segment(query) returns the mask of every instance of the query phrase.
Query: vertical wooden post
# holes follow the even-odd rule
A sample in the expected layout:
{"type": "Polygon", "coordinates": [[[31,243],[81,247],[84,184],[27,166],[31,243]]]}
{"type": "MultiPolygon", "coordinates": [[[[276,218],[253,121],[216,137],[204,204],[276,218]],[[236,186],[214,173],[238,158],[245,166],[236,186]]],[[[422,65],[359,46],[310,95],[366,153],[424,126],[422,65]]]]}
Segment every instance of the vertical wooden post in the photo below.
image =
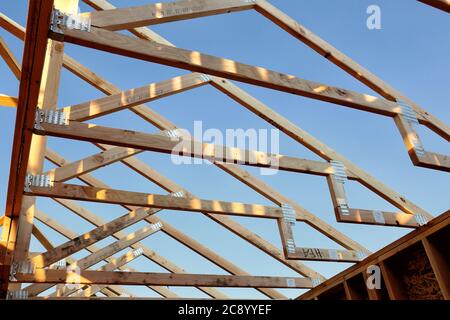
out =
{"type": "MultiPolygon", "coordinates": [[[[57,106],[58,93],[61,69],[63,64],[64,47],[64,43],[49,39],[47,43],[47,49],[43,69],[37,107],[48,110],[50,109],[55,110],[57,106]]],[[[12,256],[12,261],[17,262],[25,260],[28,258],[29,247],[32,233],[35,208],[36,204],[35,197],[23,196],[20,213],[16,221],[11,224],[11,230],[15,230],[11,234],[15,240],[12,256]]],[[[27,166],[27,174],[42,174],[47,138],[44,136],[32,135],[31,144],[27,166]]],[[[78,14],[78,0],[54,0],[54,7],[67,14],[78,14]]],[[[20,284],[14,284],[9,286],[8,290],[13,291],[20,289],[20,284]]],[[[27,108],[34,108],[31,105],[27,108]]]]}
{"type": "Polygon", "coordinates": [[[450,300],[450,270],[449,261],[446,261],[446,259],[436,246],[428,239],[425,237],[422,241],[426,254],[429,260],[444,299],[450,300]]]}
{"type": "Polygon", "coordinates": [[[385,261],[381,261],[380,266],[383,277],[389,296],[390,300],[405,300],[407,299],[402,289],[398,279],[394,273],[385,261]]]}
{"type": "Polygon", "coordinates": [[[32,136],[31,130],[35,119],[35,110],[38,100],[45,59],[47,38],[53,4],[53,0],[46,1],[42,0],[30,0],[29,4],[27,24],[28,28],[25,39],[25,44],[22,62],[22,70],[14,133],[14,140],[10,168],[10,176],[8,187],[7,199],[0,246],[0,299],[5,299],[7,295],[10,273],[15,251],[21,217],[21,206],[23,198],[23,191],[27,169],[28,158],[30,153],[32,136]]]}

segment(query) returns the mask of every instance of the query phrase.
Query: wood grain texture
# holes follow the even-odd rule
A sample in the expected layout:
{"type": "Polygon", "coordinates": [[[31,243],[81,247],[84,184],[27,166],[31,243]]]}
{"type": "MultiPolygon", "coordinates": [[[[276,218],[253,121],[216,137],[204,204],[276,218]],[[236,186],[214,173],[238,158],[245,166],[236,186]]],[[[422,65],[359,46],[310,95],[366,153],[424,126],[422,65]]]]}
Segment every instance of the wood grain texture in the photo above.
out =
{"type": "MultiPolygon", "coordinates": [[[[42,129],[36,129],[35,133],[65,138],[76,139],[86,141],[132,148],[165,153],[177,156],[185,156],[229,163],[238,163],[251,166],[275,168],[281,170],[327,176],[330,172],[331,168],[329,163],[298,158],[275,154],[269,154],[262,152],[228,147],[224,146],[198,142],[181,138],[172,138],[163,133],[155,134],[150,134],[127,130],[118,129],[71,121],[69,125],[56,125],[45,123],[41,125],[42,129]]],[[[350,178],[355,178],[351,174],[350,178]]]]}
{"type": "MultiPolygon", "coordinates": [[[[31,191],[30,194],[37,196],[53,197],[58,198],[116,204],[135,206],[139,207],[156,208],[198,212],[206,211],[211,213],[262,218],[267,218],[276,219],[282,217],[281,207],[271,207],[255,204],[246,204],[242,203],[179,197],[168,195],[151,194],[109,189],[91,187],[59,183],[55,183],[51,188],[43,187],[30,187],[31,191]]],[[[144,213],[140,216],[144,217],[151,213],[144,213]]]]}
{"type": "Polygon", "coordinates": [[[253,2],[244,0],[185,0],[181,1],[149,4],[142,6],[137,6],[84,13],[83,16],[91,19],[93,26],[109,30],[116,30],[131,29],[139,27],[170,22],[196,18],[234,12],[248,10],[254,8],[255,4],[253,2]]]}
{"type": "Polygon", "coordinates": [[[102,116],[128,108],[176,94],[204,85],[208,82],[197,73],[176,77],[171,79],[141,87],[132,89],[113,95],[75,105],[62,108],[61,111],[66,112],[70,120],[84,121],[102,116]]]}
{"type": "Polygon", "coordinates": [[[312,281],[308,278],[295,278],[277,277],[255,276],[217,275],[176,274],[160,273],[138,272],[121,272],[99,271],[81,271],[79,277],[62,270],[37,269],[35,274],[16,274],[17,282],[26,283],[69,283],[76,282],[82,284],[112,284],[135,285],[154,285],[177,286],[194,286],[217,287],[243,287],[252,288],[256,287],[267,288],[312,288],[312,281]]]}
{"type": "MultiPolygon", "coordinates": [[[[260,67],[244,64],[231,60],[204,54],[199,52],[176,48],[170,46],[132,37],[93,27],[90,33],[76,30],[67,30],[64,35],[64,41],[92,48],[151,62],[213,75],[286,92],[358,109],[372,112],[393,117],[401,111],[396,103],[369,95],[359,93],[348,90],[306,80],[260,67]]],[[[50,33],[56,39],[62,39],[60,34],[50,33]]]]}

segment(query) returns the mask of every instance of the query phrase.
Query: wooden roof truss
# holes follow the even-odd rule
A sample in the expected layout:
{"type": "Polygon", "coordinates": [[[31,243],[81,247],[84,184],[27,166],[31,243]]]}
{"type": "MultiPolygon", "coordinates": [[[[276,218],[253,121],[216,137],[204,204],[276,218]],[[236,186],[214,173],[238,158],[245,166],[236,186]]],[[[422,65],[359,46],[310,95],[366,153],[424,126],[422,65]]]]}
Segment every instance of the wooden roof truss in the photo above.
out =
{"type": "MultiPolygon", "coordinates": [[[[89,297],[101,292],[107,296],[133,296],[120,285],[144,285],[166,298],[179,297],[166,286],[194,286],[213,298],[228,298],[216,287],[240,287],[255,288],[269,298],[282,299],[286,297],[274,288],[312,288],[326,278],[301,262],[306,260],[345,262],[358,262],[371,253],[364,247],[245,170],[244,166],[268,167],[273,156],[278,160],[280,170],[323,176],[327,180],[337,222],[415,228],[427,223],[433,216],[285,118],[229,80],[235,80],[393,118],[414,165],[450,172],[450,160],[448,156],[426,150],[415,129],[416,125],[424,125],[448,141],[450,137],[450,127],[265,0],[189,0],[118,9],[104,0],[85,0],[95,11],[79,15],[83,21],[90,21],[89,31],[50,25],[53,6],[65,14],[77,15],[78,0],[60,1],[29,0],[28,30],[0,13],[0,26],[25,42],[23,64],[19,64],[4,40],[0,38],[0,54],[20,83],[19,98],[0,95],[0,105],[18,108],[5,215],[0,220],[2,227],[0,290],[1,297],[35,297],[56,285],[52,297],[89,297]],[[381,98],[327,85],[218,57],[178,48],[146,26],[239,11],[255,10],[296,38],[379,94],[381,98]],[[253,150],[234,150],[224,146],[201,143],[190,137],[172,137],[178,126],[149,107],[146,103],[205,85],[211,85],[319,156],[324,161],[318,161],[264,153],[253,150]],[[169,153],[181,139],[194,146],[185,156],[205,158],[272,202],[271,206],[201,199],[134,157],[145,151],[169,153]],[[163,208],[201,213],[298,273],[298,278],[253,276],[156,216],[163,208]],[[63,52],[65,42],[191,71],[190,74],[123,91],[63,52]],[[156,232],[163,232],[224,270],[231,275],[212,275],[190,274],[140,242],[156,232]],[[168,194],[148,194],[113,189],[88,173],[119,162],[166,190],[168,194]],[[61,108],[57,106],[60,72],[63,67],[107,96],[61,108]],[[90,232],[79,235],[48,216],[35,206],[35,197],[48,197],[95,226],[90,232]],[[155,134],[98,126],[91,122],[98,118],[127,108],[161,131],[155,134]],[[398,212],[385,212],[368,208],[358,209],[351,207],[344,185],[349,180],[358,182],[396,207],[398,212]],[[45,145],[47,136],[91,142],[101,150],[95,154],[71,163],[45,145]],[[227,216],[239,216],[276,220],[283,246],[282,251],[227,216]],[[300,247],[295,244],[292,226],[297,222],[306,223],[344,248],[340,250],[300,247]],[[120,205],[130,212],[111,221],[106,221],[78,204],[77,200],[120,205]],[[166,269],[170,273],[146,273],[131,269],[126,265],[141,255],[166,269]],[[32,222],[36,219],[66,238],[68,242],[55,246],[32,222]],[[40,253],[28,252],[32,235],[48,250],[40,253]],[[122,229],[144,220],[149,225],[131,234],[125,234],[122,229]],[[95,244],[111,235],[118,241],[99,249],[95,244]],[[43,173],[44,158],[56,165],[55,169],[43,173]],[[91,253],[76,261],[72,255],[85,249],[91,253]],[[80,179],[85,185],[66,184],[72,178],[80,179]],[[126,248],[131,250],[118,258],[112,255],[126,248]],[[102,261],[104,266],[97,270],[88,269],[102,261]],[[74,290],[70,284],[76,281],[83,286],[74,290]],[[134,36],[123,35],[119,30],[129,30],[134,36]],[[73,268],[79,268],[79,274],[74,274],[73,268]]],[[[450,3],[442,1],[427,1],[448,12],[450,3]]]]}

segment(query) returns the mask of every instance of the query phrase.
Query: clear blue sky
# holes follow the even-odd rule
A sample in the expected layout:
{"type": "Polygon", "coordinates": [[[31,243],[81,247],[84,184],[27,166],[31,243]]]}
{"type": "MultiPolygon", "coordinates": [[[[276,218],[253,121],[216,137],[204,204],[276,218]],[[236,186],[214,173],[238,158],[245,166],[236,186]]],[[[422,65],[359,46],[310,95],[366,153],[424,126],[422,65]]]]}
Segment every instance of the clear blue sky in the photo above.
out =
{"type": "MultiPolygon", "coordinates": [[[[424,107],[446,123],[450,123],[450,62],[449,15],[413,0],[342,0],[290,1],[272,0],[271,2],[424,107]],[[382,12],[382,29],[371,31],[366,28],[366,8],[372,4],[380,5],[382,12]]],[[[449,174],[412,166],[392,119],[271,90],[239,84],[262,101],[423,208],[436,215],[449,209],[449,174]]],[[[370,90],[324,59],[257,13],[251,11],[165,24],[151,28],[181,48],[191,49],[295,75],[303,78],[376,95],[370,90]]],[[[268,124],[210,86],[197,89],[148,104],[154,109],[179,126],[190,129],[194,120],[203,120],[204,128],[271,128],[268,124]]],[[[339,224],[335,222],[325,178],[284,172],[262,179],[315,214],[373,251],[404,235],[407,231],[394,228],[339,224]]],[[[252,274],[267,275],[296,276],[294,272],[200,214],[165,210],[161,217],[252,274]]],[[[146,153],[137,157],[201,198],[271,205],[269,201],[213,166],[173,166],[168,155],[146,153]]],[[[134,88],[189,72],[69,45],[65,46],[67,53],[123,89],[134,88]]],[[[142,242],[191,273],[224,273],[222,270],[163,234],[159,232],[142,242]]],[[[115,188],[153,193],[165,193],[120,163],[97,171],[93,174],[115,188]]],[[[15,111],[9,108],[0,108],[0,208],[5,206],[15,111]]],[[[102,93],[63,70],[58,105],[62,107],[101,97],[102,93]]],[[[89,231],[93,227],[49,199],[39,199],[39,208],[58,221],[79,233],[89,231]]],[[[348,183],[347,188],[351,207],[386,210],[394,208],[357,183],[348,183]]],[[[147,132],[157,132],[154,128],[127,110],[90,122],[98,124],[147,132]]],[[[51,138],[48,145],[72,161],[99,151],[91,144],[51,138]]],[[[296,245],[307,247],[340,248],[336,244],[300,222],[295,229],[296,245]]],[[[276,222],[243,218],[235,220],[281,248],[276,222]]],[[[450,154],[449,144],[422,126],[420,132],[427,150],[450,154]]],[[[25,25],[26,1],[2,1],[0,11],[25,25]]],[[[0,62],[0,93],[17,96],[18,84],[4,62],[0,62]]],[[[282,134],[280,154],[317,159],[315,155],[282,134]]],[[[125,213],[119,206],[82,203],[86,207],[108,220],[125,213]]],[[[327,277],[345,268],[348,264],[305,262],[327,277]]],[[[235,298],[263,297],[259,292],[249,289],[220,289],[235,298]]],[[[16,55],[21,60],[22,43],[1,29],[0,33],[16,55]]],[[[159,267],[140,257],[131,265],[143,271],[163,271],[159,267]]],[[[189,288],[171,288],[183,297],[203,297],[202,292],[189,288]]],[[[37,222],[55,244],[61,244],[65,239],[37,222]]],[[[112,1],[117,6],[137,5],[155,1],[112,1]]],[[[157,296],[146,288],[129,288],[142,295],[157,296]]],[[[296,297],[301,290],[280,290],[289,297],[296,297]]],[[[42,247],[33,239],[32,250],[41,251],[42,247]]],[[[138,224],[126,230],[130,232],[145,224],[138,224]]],[[[109,237],[99,244],[106,245],[112,241],[109,237]]],[[[246,167],[248,171],[258,174],[258,170],[246,167]]],[[[92,10],[83,4],[80,11],[92,10]]]]}

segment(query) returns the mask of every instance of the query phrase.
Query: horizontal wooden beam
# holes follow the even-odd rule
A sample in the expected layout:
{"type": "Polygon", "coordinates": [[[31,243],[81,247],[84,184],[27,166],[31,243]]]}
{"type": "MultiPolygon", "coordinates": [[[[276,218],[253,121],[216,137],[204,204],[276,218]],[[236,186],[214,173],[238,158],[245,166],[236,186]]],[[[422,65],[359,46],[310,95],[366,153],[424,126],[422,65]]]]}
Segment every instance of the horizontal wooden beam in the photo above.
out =
{"type": "MultiPolygon", "coordinates": [[[[279,155],[270,155],[260,152],[229,148],[190,141],[183,141],[182,148],[178,148],[179,153],[185,156],[209,159],[226,163],[238,162],[243,164],[261,167],[268,167],[273,166],[281,170],[322,175],[329,177],[333,170],[329,163],[302,159],[279,155]]],[[[177,141],[162,134],[150,134],[92,125],[71,121],[69,125],[58,125],[43,123],[37,133],[60,137],[77,139],[114,145],[119,145],[172,154],[180,144],[181,139],[177,141]]],[[[348,178],[358,180],[367,187],[398,207],[431,218],[429,214],[406,200],[363,171],[343,157],[322,145],[316,143],[321,149],[325,149],[336,158],[343,161],[352,170],[347,170],[348,178]],[[356,169],[358,176],[352,173],[356,169]]]]}
{"type": "MultiPolygon", "coordinates": [[[[118,252],[125,249],[130,246],[142,240],[159,231],[159,228],[153,228],[150,224],[140,229],[135,232],[131,233],[124,237],[87,256],[71,264],[70,267],[77,267],[81,269],[81,270],[85,270],[100,262],[105,259],[109,258],[118,252]]],[[[143,250],[136,249],[130,252],[131,255],[135,257],[142,256],[143,250]]],[[[60,290],[60,294],[65,295],[69,295],[77,290],[72,291],[67,288],[60,290]]],[[[101,270],[104,271],[112,271],[116,268],[112,268],[111,270],[101,270]]],[[[114,265],[112,261],[106,265],[114,265]]]]}
{"type": "Polygon", "coordinates": [[[204,211],[219,214],[276,219],[282,217],[282,210],[278,207],[272,207],[254,204],[246,204],[234,202],[228,202],[213,200],[207,200],[192,198],[186,198],[169,195],[163,195],[142,193],[77,185],[56,183],[51,187],[30,187],[31,191],[26,193],[38,196],[51,197],[78,200],[106,203],[136,206],[140,207],[168,209],[177,210],[199,212],[204,211]]]}
{"type": "Polygon", "coordinates": [[[408,214],[401,212],[389,212],[373,210],[369,210],[357,209],[349,208],[349,215],[340,215],[339,222],[362,224],[385,226],[391,226],[409,228],[416,228],[420,226],[416,219],[415,215],[408,214]]]}
{"type": "MultiPolygon", "coordinates": [[[[297,219],[304,219],[315,228],[346,248],[365,251],[368,251],[355,241],[341,233],[331,226],[325,223],[312,214],[297,204],[293,204],[297,211],[297,219]]],[[[120,89],[69,56],[64,55],[64,66],[72,73],[90,84],[102,92],[109,95],[120,93],[120,89]]],[[[219,168],[223,169],[227,167],[225,171],[244,181],[253,180],[249,186],[259,192],[264,196],[278,204],[283,203],[293,203],[280,194],[247,172],[236,166],[228,164],[216,163],[219,168]],[[247,177],[247,179],[242,179],[242,177],[247,177]]],[[[148,122],[163,130],[177,129],[174,124],[146,106],[142,105],[129,109],[148,122]]],[[[283,259],[278,249],[259,237],[254,237],[246,236],[244,239],[262,249],[279,261],[298,271],[299,264],[283,259]],[[270,246],[272,248],[268,251],[265,250],[270,246]],[[257,244],[252,240],[258,239],[257,244]]],[[[148,28],[138,28],[136,29],[131,29],[130,32],[145,40],[155,41],[163,44],[172,45],[171,43],[148,28]]],[[[151,179],[151,175],[147,172],[155,172],[142,163],[133,158],[121,160],[122,162],[146,178],[151,179]]],[[[234,232],[239,235],[252,233],[249,230],[231,221],[230,218],[223,216],[215,216],[216,222],[228,227],[234,232]]],[[[105,10],[114,9],[116,8],[105,0],[85,0],[86,3],[97,10],[105,10]]],[[[92,178],[87,179],[86,183],[92,185],[92,178]]],[[[180,189],[175,187],[172,192],[180,189]]],[[[305,270],[305,265],[301,267],[305,270]]],[[[56,164],[60,165],[59,160],[56,164]]],[[[163,188],[168,189],[162,185],[163,188]]]]}
{"type": "MultiPolygon", "coordinates": [[[[131,250],[126,253],[120,257],[112,259],[111,261],[97,270],[98,271],[113,271],[119,268],[136,259],[140,255],[137,255],[135,250],[131,250]]],[[[69,296],[76,297],[81,296],[88,297],[93,295],[98,292],[107,287],[106,285],[95,285],[93,286],[86,286],[82,288],[78,293],[76,289],[66,289],[62,291],[56,293],[55,296],[69,296]]],[[[169,290],[169,294],[173,297],[177,297],[178,296],[170,291],[169,290]]]]}
{"type": "MultiPolygon", "coordinates": [[[[389,188],[362,170],[342,156],[310,135],[271,110],[266,106],[256,99],[235,86],[230,82],[222,78],[212,82],[213,84],[222,83],[226,86],[228,91],[233,92],[230,96],[239,102],[243,101],[245,106],[250,105],[249,110],[253,108],[261,113],[263,118],[272,123],[277,119],[277,127],[283,129],[284,123],[288,123],[284,132],[293,137],[298,141],[306,141],[306,146],[327,160],[338,160],[357,174],[362,183],[370,189],[400,209],[410,213],[421,213],[429,217],[432,216],[400,194],[389,188]]],[[[92,72],[78,63],[69,69],[75,74],[84,79],[100,90],[108,94],[115,93],[120,90],[112,84],[92,72]]],[[[156,126],[161,129],[174,129],[175,125],[147,107],[143,107],[135,110],[137,114],[156,126]]],[[[160,42],[169,45],[173,45],[169,42],[146,28],[141,28],[138,30],[134,30],[137,36],[144,39],[160,42]]],[[[92,0],[87,2],[89,5],[98,10],[103,10],[114,9],[114,7],[105,0],[92,0]]],[[[322,48],[326,52],[330,52],[324,56],[328,56],[331,51],[326,51],[332,47],[316,36],[312,37],[307,36],[317,48],[322,48]]],[[[430,122],[435,124],[445,132],[447,127],[441,122],[437,124],[436,119],[429,118],[430,122]]],[[[244,176],[253,178],[247,173],[232,173],[239,167],[233,166],[235,169],[230,171],[235,177],[244,176]]],[[[298,24],[294,22],[291,26],[292,30],[296,31],[303,30],[302,26],[296,27],[298,24]]],[[[424,119],[431,116],[428,112],[420,112],[424,119]]],[[[318,219],[309,215],[311,222],[318,219]]],[[[266,196],[268,191],[262,190],[262,194],[266,196]]],[[[347,59],[337,59],[344,61],[350,61],[347,59]]],[[[329,229],[329,226],[319,230],[329,229]]],[[[215,163],[222,168],[222,164],[215,163]]],[[[245,183],[246,179],[239,179],[245,183]]],[[[255,188],[255,183],[250,187],[255,188]]],[[[261,6],[262,1],[257,2],[261,6]]],[[[227,164],[229,170],[231,165],[227,164]]],[[[356,74],[363,72],[360,70],[356,74]]],[[[304,32],[298,32],[299,35],[304,32]]],[[[358,248],[358,245],[353,247],[358,248]]]]}
{"type": "Polygon", "coordinates": [[[98,27],[109,30],[118,30],[129,29],[156,24],[202,17],[233,12],[248,10],[254,8],[255,4],[253,1],[243,0],[210,0],[206,1],[202,0],[186,0],[167,3],[153,3],[148,5],[113,9],[95,12],[83,13],[83,18],[91,18],[92,25],[98,27]]]}
{"type": "Polygon", "coordinates": [[[315,248],[295,247],[295,253],[289,253],[288,256],[289,259],[311,261],[318,261],[341,262],[357,262],[361,261],[361,257],[357,251],[349,250],[327,249],[315,248]]]}
{"type": "MultiPolygon", "coordinates": [[[[430,218],[431,215],[407,199],[403,196],[363,170],[345,157],[317,139],[263,103],[229,81],[213,77],[211,83],[216,88],[260,117],[273,125],[292,138],[306,147],[320,157],[326,160],[333,160],[341,162],[345,167],[349,179],[355,179],[374,192],[398,208],[406,212],[415,213],[420,213],[430,218]]],[[[240,181],[246,183],[244,178],[240,181]]]]}
{"type": "Polygon", "coordinates": [[[216,287],[275,288],[309,289],[313,287],[311,278],[297,278],[253,276],[217,275],[195,274],[181,274],[138,272],[85,271],[81,271],[79,276],[74,273],[69,273],[65,270],[37,269],[34,274],[16,274],[17,283],[75,283],[88,285],[95,284],[100,284],[111,285],[115,284],[128,285],[153,285],[176,286],[193,286],[216,287]]]}
{"type": "Polygon", "coordinates": [[[192,74],[184,75],[160,82],[137,88],[124,91],[117,94],[75,105],[66,107],[61,110],[67,113],[69,120],[84,121],[135,106],[189,90],[207,84],[210,79],[197,73],[192,74]]]}
{"type": "MultiPolygon", "coordinates": [[[[410,102],[425,125],[446,139],[450,139],[450,127],[444,123],[387,84],[382,80],[300,24],[283,12],[265,0],[256,0],[250,5],[245,3],[240,7],[246,9],[254,9],[261,14],[338,66],[380,94],[386,99],[394,102],[399,100],[410,102]]],[[[235,10],[226,10],[218,11],[214,9],[233,5],[233,2],[229,4],[219,0],[210,1],[207,5],[202,2],[199,6],[200,1],[194,0],[192,1],[180,1],[169,3],[151,4],[146,6],[116,9],[106,1],[86,1],[89,5],[98,10],[103,10],[98,12],[86,13],[86,17],[91,17],[94,25],[105,29],[116,30],[160,23],[179,20],[196,18],[204,16],[231,12],[235,10]]],[[[154,33],[149,34],[150,30],[145,28],[130,29],[139,37],[148,40],[156,40],[161,44],[172,45],[154,33]]],[[[424,0],[423,2],[434,6],[448,12],[449,8],[449,0],[424,0]]]]}
{"type": "Polygon", "coordinates": [[[90,33],[77,30],[65,30],[64,35],[50,32],[51,37],[57,39],[92,48],[174,67],[205,73],[260,86],[303,96],[362,110],[393,117],[402,111],[398,104],[384,99],[298,78],[294,76],[280,73],[263,68],[244,64],[231,60],[203,54],[199,52],[176,48],[170,46],[148,41],[93,27],[90,33]]]}
{"type": "Polygon", "coordinates": [[[450,172],[450,156],[442,154],[429,151],[426,151],[424,155],[420,157],[418,162],[414,164],[420,167],[432,169],[436,170],[440,170],[446,172],[450,172]]]}
{"type": "MultiPolygon", "coordinates": [[[[181,134],[179,138],[168,137],[168,132],[156,134],[149,134],[128,130],[118,129],[71,121],[69,125],[58,125],[46,123],[41,123],[41,128],[35,130],[35,134],[47,135],[59,137],[133,148],[170,154],[187,156],[229,163],[237,163],[259,167],[271,167],[282,170],[326,176],[332,172],[332,168],[329,163],[286,156],[236,148],[230,148],[223,146],[182,139],[181,134]]],[[[349,172],[349,178],[354,178],[355,176],[349,172]]]]}
{"type": "MultiPolygon", "coordinates": [[[[40,210],[36,210],[35,218],[56,232],[69,240],[77,237],[77,234],[73,232],[53,219],[48,216],[40,210]]],[[[149,286],[150,289],[166,297],[178,297],[176,295],[166,288],[162,287],[149,286]]],[[[152,252],[153,254],[151,257],[155,260],[152,260],[145,253],[148,249],[144,247],[144,256],[152,261],[158,262],[160,257],[163,261],[168,261],[161,258],[156,252],[152,252]]],[[[89,252],[95,252],[99,250],[95,245],[91,245],[85,249],[89,252]]],[[[134,249],[137,249],[142,245],[138,243],[133,246],[134,249]]],[[[108,263],[114,260],[110,258],[105,261],[108,263]]],[[[130,266],[125,266],[132,271],[134,271],[130,266]]],[[[126,267],[124,266],[118,268],[121,270],[126,267]]],[[[170,268],[165,267],[166,270],[171,271],[170,268]]],[[[205,288],[212,291],[215,289],[209,288],[205,288]]],[[[117,239],[119,239],[119,236],[113,235],[117,239]]],[[[71,263],[70,258],[67,262],[71,263]]],[[[120,232],[119,235],[123,235],[120,232]]],[[[100,225],[104,223],[100,223],[100,225]]],[[[214,297],[213,295],[210,296],[214,297]]]]}
{"type": "MultiPolygon", "coordinates": [[[[224,215],[217,215],[204,212],[205,215],[229,230],[283,264],[289,268],[305,276],[324,279],[321,275],[309,268],[299,262],[285,259],[283,254],[277,247],[238,223],[233,219],[224,215]]],[[[164,227],[162,231],[200,255],[228,272],[237,275],[250,275],[237,266],[222,257],[212,250],[170,225],[168,222],[162,220],[164,227]]],[[[153,169],[149,167],[138,159],[134,159],[127,164],[133,166],[138,172],[158,185],[169,192],[184,191],[187,197],[195,197],[185,189],[159,174],[153,169]]],[[[96,225],[103,225],[105,222],[86,210],[78,206],[74,207],[72,203],[68,206],[68,202],[74,202],[70,200],[57,199],[59,202],[64,200],[64,205],[72,211],[84,219],[96,225]]],[[[105,188],[109,188],[109,186],[88,174],[79,177],[80,180],[90,185],[105,188]]],[[[270,298],[279,299],[285,299],[286,297],[274,290],[260,288],[258,290],[270,298]]],[[[48,159],[58,166],[68,162],[53,151],[47,154],[48,159]]],[[[173,272],[180,273],[180,268],[176,269],[174,266],[167,265],[167,261],[160,261],[154,261],[165,269],[173,272]]],[[[147,250],[143,250],[149,254],[143,254],[149,259],[154,260],[157,255],[153,251],[147,250]]],[[[154,223],[151,216],[145,219],[150,223],[154,223]]],[[[129,210],[132,207],[126,206],[129,210]]],[[[208,288],[202,288],[203,291],[208,288]]]]}

